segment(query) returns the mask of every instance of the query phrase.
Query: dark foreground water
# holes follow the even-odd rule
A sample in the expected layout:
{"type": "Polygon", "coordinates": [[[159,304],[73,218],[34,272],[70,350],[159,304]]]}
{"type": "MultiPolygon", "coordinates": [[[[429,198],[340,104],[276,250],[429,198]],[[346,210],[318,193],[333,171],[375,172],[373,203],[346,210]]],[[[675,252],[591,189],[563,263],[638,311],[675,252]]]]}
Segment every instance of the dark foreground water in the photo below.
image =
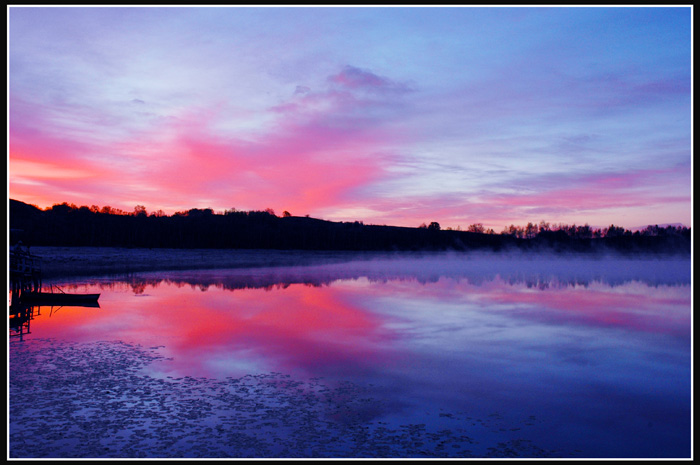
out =
{"type": "Polygon", "coordinates": [[[406,260],[361,261],[324,266],[168,272],[56,282],[64,292],[100,292],[99,307],[39,307],[21,332],[10,330],[9,457],[523,457],[528,458],[691,457],[691,295],[690,260],[595,259],[577,258],[538,260],[509,257],[440,256],[406,260]]]}

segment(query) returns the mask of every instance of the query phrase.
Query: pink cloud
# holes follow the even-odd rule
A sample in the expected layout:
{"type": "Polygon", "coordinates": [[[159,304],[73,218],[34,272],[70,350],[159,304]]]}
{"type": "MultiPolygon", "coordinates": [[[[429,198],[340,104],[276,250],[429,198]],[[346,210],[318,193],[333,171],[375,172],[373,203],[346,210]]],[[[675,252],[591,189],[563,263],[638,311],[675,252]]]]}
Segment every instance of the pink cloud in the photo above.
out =
{"type": "MultiPolygon", "coordinates": [[[[297,211],[301,214],[337,202],[344,192],[382,177],[381,161],[371,156],[382,143],[384,135],[348,123],[345,127],[334,127],[319,123],[320,116],[315,115],[308,122],[284,121],[271,132],[255,141],[246,141],[214,134],[203,125],[187,127],[186,131],[180,133],[181,121],[174,127],[162,127],[158,130],[174,136],[166,142],[145,143],[143,149],[158,161],[144,161],[149,167],[140,176],[143,182],[150,178],[164,196],[178,198],[180,203],[191,206],[199,199],[208,199],[222,206],[255,209],[270,207],[297,211]]],[[[163,140],[163,136],[153,135],[154,140],[163,140]]]]}
{"type": "Polygon", "coordinates": [[[368,197],[361,199],[348,199],[345,205],[348,209],[369,209],[375,213],[368,221],[377,224],[389,224],[415,227],[424,222],[437,221],[444,227],[465,227],[474,223],[481,223],[499,232],[509,224],[523,225],[529,221],[540,221],[572,223],[606,226],[605,222],[613,221],[620,226],[620,221],[633,223],[624,225],[630,228],[644,223],[645,219],[620,218],[618,213],[635,209],[644,210],[654,207],[667,210],[688,203],[690,199],[681,190],[677,192],[659,187],[674,183],[685,186],[683,179],[689,172],[685,165],[670,168],[654,169],[640,169],[631,171],[554,177],[549,176],[536,179],[514,180],[509,186],[509,192],[499,192],[500,186],[469,193],[450,192],[441,194],[418,194],[387,198],[368,197]]]}
{"type": "Polygon", "coordinates": [[[688,201],[689,197],[672,192],[659,195],[659,187],[684,177],[686,168],[682,165],[671,168],[649,169],[641,169],[622,172],[587,174],[578,176],[550,177],[547,185],[542,190],[537,190],[537,180],[531,183],[533,187],[522,193],[498,194],[487,196],[488,203],[495,206],[516,207],[529,207],[551,212],[572,211],[591,211],[609,208],[635,207],[659,203],[671,203],[688,201]]]}
{"type": "MultiPolygon", "coordinates": [[[[75,133],[68,133],[63,137],[49,136],[56,128],[49,119],[37,124],[35,131],[40,137],[24,137],[21,124],[28,119],[26,114],[16,117],[19,121],[12,132],[11,159],[25,162],[25,168],[34,163],[55,163],[81,167],[89,171],[95,182],[78,183],[75,179],[56,179],[30,194],[21,184],[13,183],[11,193],[14,198],[29,199],[44,206],[63,201],[79,204],[98,203],[128,210],[138,203],[152,210],[163,209],[167,212],[195,207],[261,209],[269,207],[294,211],[298,214],[312,213],[316,209],[332,205],[352,190],[381,179],[384,175],[383,160],[376,154],[398,136],[383,128],[382,120],[372,115],[376,110],[386,112],[394,102],[378,99],[368,100],[356,97],[351,90],[327,90],[296,93],[291,100],[269,110],[276,119],[271,126],[254,136],[241,136],[215,129],[226,115],[226,105],[221,103],[204,110],[189,108],[167,118],[151,118],[148,126],[127,133],[128,138],[99,139],[88,145],[75,133]]],[[[22,108],[24,113],[31,113],[28,108],[22,108]]],[[[33,173],[24,173],[30,179],[33,173]]]]}
{"type": "MultiPolygon", "coordinates": [[[[152,115],[134,121],[124,114],[124,129],[116,116],[100,116],[100,110],[65,106],[66,121],[60,119],[61,111],[13,98],[10,129],[10,197],[47,207],[58,202],[106,205],[129,210],[138,204],[168,213],[196,207],[287,210],[296,215],[310,214],[337,220],[361,219],[368,223],[413,226],[437,220],[445,227],[481,223],[500,231],[506,224],[540,220],[588,223],[599,221],[600,213],[675,205],[677,210],[690,201],[690,193],[663,187],[689,185],[690,166],[594,174],[545,175],[535,178],[519,179],[514,171],[506,184],[434,194],[440,186],[423,195],[418,188],[410,192],[390,192],[381,182],[394,179],[398,172],[387,169],[404,159],[395,147],[411,148],[414,141],[437,129],[428,122],[393,125],[407,113],[407,102],[402,98],[411,88],[368,70],[347,66],[327,79],[325,88],[300,87],[284,102],[249,115],[266,122],[253,130],[236,127],[235,121],[248,121],[226,100],[169,110],[170,114],[152,115]],[[94,126],[75,123],[95,120],[94,126]]],[[[479,111],[466,116],[469,121],[483,119],[498,108],[482,104],[479,111]]],[[[489,101],[490,93],[476,93],[470,98],[489,101]]],[[[478,133],[479,124],[465,131],[478,133]]],[[[443,124],[443,119],[435,118],[435,124],[443,124]]]]}
{"type": "Polygon", "coordinates": [[[86,155],[95,149],[91,144],[60,138],[38,131],[10,126],[9,160],[9,191],[10,197],[45,207],[65,201],[70,202],[83,195],[89,198],[93,193],[87,186],[97,187],[104,182],[105,167],[97,161],[93,161],[86,155]]]}

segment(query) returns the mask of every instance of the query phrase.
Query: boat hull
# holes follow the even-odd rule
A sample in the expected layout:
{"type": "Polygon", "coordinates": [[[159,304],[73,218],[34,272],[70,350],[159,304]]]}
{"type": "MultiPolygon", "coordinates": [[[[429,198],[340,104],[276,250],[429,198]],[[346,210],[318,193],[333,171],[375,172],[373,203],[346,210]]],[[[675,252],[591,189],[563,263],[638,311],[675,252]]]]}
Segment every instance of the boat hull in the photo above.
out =
{"type": "Polygon", "coordinates": [[[100,294],[79,294],[57,293],[35,292],[28,293],[25,293],[21,298],[25,303],[35,305],[66,305],[89,306],[97,306],[100,294]]]}

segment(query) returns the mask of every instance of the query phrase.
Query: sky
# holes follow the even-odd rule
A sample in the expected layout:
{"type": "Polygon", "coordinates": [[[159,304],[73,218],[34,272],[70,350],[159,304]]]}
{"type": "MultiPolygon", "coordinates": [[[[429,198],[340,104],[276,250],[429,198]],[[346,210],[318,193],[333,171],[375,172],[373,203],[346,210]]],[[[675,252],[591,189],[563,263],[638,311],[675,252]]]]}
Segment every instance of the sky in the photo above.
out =
{"type": "Polygon", "coordinates": [[[541,222],[633,228],[650,224],[692,224],[692,7],[260,7],[15,7],[8,8],[8,197],[45,208],[64,202],[132,211],[138,205],[167,214],[196,208],[287,211],[296,216],[414,227],[437,220],[442,227],[463,228],[478,222],[499,232],[507,226],[541,222]]]}

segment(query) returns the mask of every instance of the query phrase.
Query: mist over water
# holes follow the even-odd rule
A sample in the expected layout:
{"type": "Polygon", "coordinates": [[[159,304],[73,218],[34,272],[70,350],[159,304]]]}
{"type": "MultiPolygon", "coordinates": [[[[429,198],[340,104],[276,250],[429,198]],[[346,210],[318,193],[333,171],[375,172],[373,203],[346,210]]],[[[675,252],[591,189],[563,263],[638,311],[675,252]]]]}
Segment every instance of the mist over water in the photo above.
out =
{"type": "MultiPolygon", "coordinates": [[[[217,268],[207,269],[201,265],[196,269],[130,273],[128,276],[150,279],[167,279],[189,281],[196,284],[249,285],[253,287],[300,282],[327,284],[335,280],[365,278],[372,280],[413,279],[419,282],[433,281],[442,278],[466,279],[475,283],[488,281],[498,278],[508,281],[545,282],[553,281],[584,284],[594,281],[616,284],[632,281],[640,281],[651,285],[662,284],[689,284],[691,277],[691,260],[685,257],[656,255],[627,257],[618,255],[603,256],[553,254],[549,255],[520,253],[404,253],[355,255],[325,258],[333,263],[317,263],[304,261],[302,256],[295,265],[291,256],[280,265],[273,265],[271,260],[255,267],[217,268]]],[[[116,276],[109,276],[106,281],[114,280],[116,276]]]]}
{"type": "MultiPolygon", "coordinates": [[[[50,349],[67,360],[80,359],[78,346],[92,351],[105,340],[128,345],[109,349],[122,354],[140,348],[152,354],[138,369],[138,378],[161,405],[181,406],[183,383],[190,384],[211,409],[198,412],[200,419],[181,433],[211,446],[210,455],[235,456],[230,434],[264,443],[261,434],[277,439],[267,446],[247,447],[243,456],[428,457],[687,457],[690,449],[691,260],[678,258],[554,256],[544,259],[526,255],[460,254],[396,254],[341,262],[297,266],[167,271],[55,281],[65,292],[101,292],[100,308],[41,309],[24,341],[13,341],[11,352],[27,361],[50,349]],[[246,401],[261,406],[257,416],[221,402],[233,386],[246,385],[246,401]],[[231,426],[229,416],[249,415],[250,425],[231,426]],[[227,426],[209,438],[198,433],[204,422],[211,428],[227,426]],[[262,421],[261,410],[268,416],[286,419],[277,426],[262,421]],[[279,389],[267,399],[258,396],[272,385],[279,389]],[[291,418],[312,415],[304,428],[291,418]],[[291,437],[302,438],[305,446],[293,445],[291,437]],[[333,446],[320,438],[334,436],[333,446]]],[[[151,456],[165,456],[167,449],[152,440],[133,443],[126,439],[109,444],[117,450],[150,450],[151,456]]],[[[12,373],[16,381],[48,385],[62,374],[41,371],[12,373]]],[[[29,432],[28,419],[16,414],[12,424],[17,432],[29,432]]],[[[177,456],[204,454],[178,442],[177,456]]],[[[181,421],[163,413],[163,436],[168,437],[168,423],[181,421]]],[[[97,368],[81,367],[83,379],[97,368]]],[[[140,408],[134,418],[146,418],[147,411],[140,408]]],[[[84,387],[86,399],[99,395],[84,387]]],[[[14,394],[14,403],[29,402],[14,394]]],[[[44,415],[55,417],[47,405],[44,415]]],[[[65,368],[71,374],[79,364],[65,368]]],[[[108,392],[122,392],[115,385],[108,392]]]]}

